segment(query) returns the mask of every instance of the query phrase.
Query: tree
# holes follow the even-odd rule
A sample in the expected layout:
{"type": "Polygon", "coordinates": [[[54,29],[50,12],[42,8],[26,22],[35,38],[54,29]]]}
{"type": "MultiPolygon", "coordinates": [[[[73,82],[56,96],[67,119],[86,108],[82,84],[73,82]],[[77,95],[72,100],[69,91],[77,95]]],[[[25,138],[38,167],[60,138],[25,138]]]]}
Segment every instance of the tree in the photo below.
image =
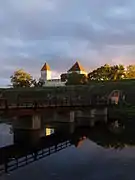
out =
{"type": "Polygon", "coordinates": [[[68,77],[68,74],[66,73],[62,74],[61,75],[61,81],[63,82],[67,81],[68,77]]]}
{"type": "Polygon", "coordinates": [[[66,85],[82,85],[87,83],[87,76],[85,74],[71,73],[72,74],[68,74],[67,79],[66,85]]]}
{"type": "Polygon", "coordinates": [[[105,65],[98,68],[94,70],[88,74],[88,79],[91,80],[103,81],[108,80],[110,79],[111,69],[111,67],[107,64],[105,64],[105,65]]]}
{"type": "Polygon", "coordinates": [[[122,65],[113,65],[115,66],[111,66],[111,72],[110,76],[111,78],[109,79],[114,80],[118,80],[122,79],[126,77],[125,67],[122,65]]]}
{"type": "Polygon", "coordinates": [[[128,67],[127,65],[126,76],[127,78],[132,79],[133,78],[134,80],[135,76],[135,65],[129,65],[128,67]]]}
{"type": "Polygon", "coordinates": [[[89,81],[92,80],[103,81],[110,80],[114,80],[123,79],[125,76],[125,69],[123,65],[117,65],[111,66],[107,64],[104,64],[106,65],[100,67],[95,70],[94,70],[88,74],[88,77],[89,81]]]}
{"type": "Polygon", "coordinates": [[[32,80],[33,80],[32,76],[28,73],[21,69],[18,70],[14,72],[14,74],[9,78],[11,78],[11,82],[14,88],[15,87],[30,87],[32,84],[32,80]]]}
{"type": "Polygon", "coordinates": [[[38,82],[36,79],[33,79],[32,81],[32,85],[35,87],[43,87],[43,86],[45,82],[41,79],[40,78],[38,82]]]}

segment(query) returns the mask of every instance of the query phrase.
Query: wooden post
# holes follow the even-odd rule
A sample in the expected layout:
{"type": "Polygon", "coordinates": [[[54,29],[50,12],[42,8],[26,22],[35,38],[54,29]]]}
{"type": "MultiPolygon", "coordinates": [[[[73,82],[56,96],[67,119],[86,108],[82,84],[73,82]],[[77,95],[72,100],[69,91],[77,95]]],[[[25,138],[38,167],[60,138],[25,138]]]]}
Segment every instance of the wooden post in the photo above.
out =
{"type": "Polygon", "coordinates": [[[53,121],[58,121],[58,113],[59,112],[55,111],[53,113],[53,121]]]}
{"type": "Polygon", "coordinates": [[[95,124],[95,120],[94,119],[90,119],[90,125],[92,128],[95,124]]]}
{"type": "Polygon", "coordinates": [[[5,103],[5,108],[7,111],[8,107],[8,103],[6,98],[5,103]]]}
{"type": "Polygon", "coordinates": [[[103,115],[104,113],[104,122],[108,123],[107,122],[108,112],[108,108],[106,106],[104,109],[103,115]]]}
{"type": "Polygon", "coordinates": [[[41,116],[37,114],[35,114],[34,116],[33,114],[32,121],[32,129],[40,129],[41,127],[41,116]]]}
{"type": "Polygon", "coordinates": [[[90,114],[90,125],[92,128],[95,124],[95,121],[96,109],[91,109],[90,114]]]}
{"type": "Polygon", "coordinates": [[[73,134],[75,127],[75,125],[73,124],[71,124],[69,130],[70,130],[70,134],[73,134]]]}
{"type": "Polygon", "coordinates": [[[74,122],[75,120],[75,112],[74,111],[70,111],[70,122],[74,122]]]}
{"type": "Polygon", "coordinates": [[[90,116],[91,118],[95,118],[96,110],[97,109],[91,109],[90,112],[90,116]]]}

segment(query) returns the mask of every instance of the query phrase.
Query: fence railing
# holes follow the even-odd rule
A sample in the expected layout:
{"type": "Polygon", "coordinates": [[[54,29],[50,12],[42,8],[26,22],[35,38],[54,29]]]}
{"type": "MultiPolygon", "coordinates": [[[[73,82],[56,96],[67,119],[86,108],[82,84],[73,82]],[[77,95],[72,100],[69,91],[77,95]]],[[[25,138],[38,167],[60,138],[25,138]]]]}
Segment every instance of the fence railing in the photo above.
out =
{"type": "Polygon", "coordinates": [[[68,107],[75,106],[85,106],[102,105],[108,105],[109,103],[108,99],[106,98],[101,98],[97,97],[95,98],[59,98],[41,99],[38,100],[34,99],[20,98],[19,97],[18,102],[13,103],[6,101],[8,100],[2,101],[0,99],[0,109],[4,109],[25,108],[37,108],[54,107],[60,107],[64,106],[68,107]]]}
{"type": "Polygon", "coordinates": [[[0,166],[0,175],[2,175],[4,173],[10,172],[14,170],[27,165],[31,163],[47,156],[51,156],[50,155],[62,150],[70,146],[71,146],[71,144],[69,140],[62,142],[56,145],[53,145],[47,148],[42,148],[41,150],[35,151],[25,155],[25,156],[20,157],[16,157],[16,156],[9,159],[5,160],[5,163],[1,165],[0,166]]]}

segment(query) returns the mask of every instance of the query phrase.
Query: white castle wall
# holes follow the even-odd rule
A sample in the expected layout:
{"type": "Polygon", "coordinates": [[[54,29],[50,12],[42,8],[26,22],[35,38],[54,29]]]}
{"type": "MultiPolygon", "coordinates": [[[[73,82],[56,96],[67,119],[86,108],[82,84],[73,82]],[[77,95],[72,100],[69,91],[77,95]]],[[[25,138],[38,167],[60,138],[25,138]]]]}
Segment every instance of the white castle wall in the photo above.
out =
{"type": "MultiPolygon", "coordinates": [[[[51,79],[51,71],[49,70],[43,70],[45,71],[41,71],[41,81],[42,79],[45,83],[44,86],[65,86],[65,83],[67,82],[62,82],[61,79],[51,79]]],[[[83,71],[76,71],[76,73],[80,74],[84,74],[87,75],[87,72],[83,71]]],[[[73,70],[73,72],[71,71],[69,72],[67,73],[69,74],[74,72],[73,70]]]]}
{"type": "Polygon", "coordinates": [[[41,79],[45,81],[48,80],[52,79],[51,78],[51,71],[47,70],[45,71],[41,71],[41,79]]]}
{"type": "Polygon", "coordinates": [[[67,82],[63,82],[59,79],[50,79],[52,80],[45,81],[44,87],[47,86],[54,86],[52,87],[57,86],[55,87],[60,86],[65,86],[65,83],[67,82]]]}

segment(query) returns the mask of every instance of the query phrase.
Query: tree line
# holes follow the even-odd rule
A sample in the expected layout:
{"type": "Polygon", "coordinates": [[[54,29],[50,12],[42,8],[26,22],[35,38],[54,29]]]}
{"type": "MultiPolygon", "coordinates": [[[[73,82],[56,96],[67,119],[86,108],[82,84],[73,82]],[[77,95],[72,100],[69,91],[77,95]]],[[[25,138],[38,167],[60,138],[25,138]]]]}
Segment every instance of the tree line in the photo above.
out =
{"type": "Polygon", "coordinates": [[[64,81],[66,80],[66,84],[69,85],[77,85],[88,84],[92,81],[112,81],[126,79],[135,79],[135,65],[130,65],[126,67],[125,66],[120,64],[121,65],[112,65],[106,64],[104,65],[99,67],[88,73],[88,75],[74,73],[68,74],[62,74],[61,76],[61,80],[64,81]]]}
{"type": "MultiPolygon", "coordinates": [[[[100,67],[99,67],[88,73],[88,75],[80,74],[76,73],[66,74],[61,74],[61,81],[65,82],[66,80],[66,85],[79,85],[88,84],[92,81],[111,81],[126,79],[135,79],[135,65],[130,65],[126,67],[123,65],[112,65],[106,64],[100,67]]],[[[15,71],[13,75],[10,77],[12,86],[15,87],[33,87],[31,86],[37,87],[41,87],[43,86],[45,82],[44,81],[40,79],[38,80],[34,79],[31,75],[23,70],[20,69],[20,70],[15,71]]]]}

